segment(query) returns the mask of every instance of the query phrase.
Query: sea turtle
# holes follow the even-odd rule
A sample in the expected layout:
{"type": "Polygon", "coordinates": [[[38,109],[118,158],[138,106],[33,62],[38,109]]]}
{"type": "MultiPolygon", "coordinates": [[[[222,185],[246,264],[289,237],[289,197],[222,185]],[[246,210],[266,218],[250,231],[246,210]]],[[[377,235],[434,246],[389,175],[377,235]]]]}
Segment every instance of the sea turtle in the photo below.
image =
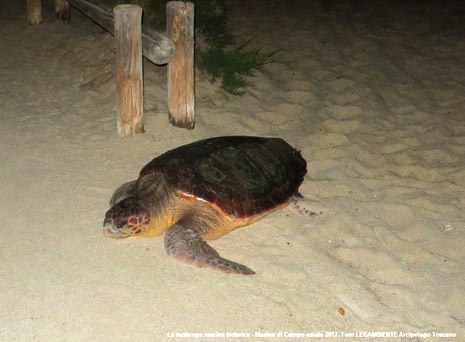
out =
{"type": "Polygon", "coordinates": [[[106,213],[104,221],[105,235],[117,238],[136,236],[156,236],[166,231],[164,241],[167,254],[200,267],[210,267],[227,273],[254,274],[255,272],[241,264],[222,258],[215,249],[209,246],[203,239],[215,239],[224,235],[236,228],[250,224],[274,210],[284,207],[298,195],[298,189],[306,173],[306,162],[298,151],[280,138],[273,138],[242,136],[226,136],[202,140],[173,149],[159,156],[143,167],[137,180],[124,184],[117,189],[110,200],[110,208],[106,213]]]}

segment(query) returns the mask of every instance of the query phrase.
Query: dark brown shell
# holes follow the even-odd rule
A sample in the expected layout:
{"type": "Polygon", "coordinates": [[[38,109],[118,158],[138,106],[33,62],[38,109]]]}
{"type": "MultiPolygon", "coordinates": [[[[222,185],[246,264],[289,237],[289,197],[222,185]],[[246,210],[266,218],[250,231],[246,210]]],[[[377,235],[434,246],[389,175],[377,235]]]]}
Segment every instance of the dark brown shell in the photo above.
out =
{"type": "Polygon", "coordinates": [[[273,209],[289,200],[292,195],[296,194],[306,172],[306,162],[298,151],[294,149],[282,139],[244,136],[227,136],[203,140],[179,147],[165,153],[154,159],[141,170],[140,177],[155,173],[160,173],[164,174],[170,185],[178,194],[182,194],[217,205],[227,215],[237,218],[245,218],[254,216],[273,209]]]}

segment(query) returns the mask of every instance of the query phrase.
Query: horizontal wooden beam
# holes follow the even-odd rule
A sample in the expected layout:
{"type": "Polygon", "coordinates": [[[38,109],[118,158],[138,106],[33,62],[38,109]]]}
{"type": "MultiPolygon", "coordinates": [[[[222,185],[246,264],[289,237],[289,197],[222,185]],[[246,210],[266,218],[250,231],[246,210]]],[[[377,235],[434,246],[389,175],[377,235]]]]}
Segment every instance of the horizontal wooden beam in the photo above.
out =
{"type": "MultiPolygon", "coordinates": [[[[166,64],[170,60],[174,53],[175,48],[173,42],[164,34],[143,26],[142,27],[142,52],[145,57],[154,63],[158,65],[166,64]]],[[[113,10],[108,4],[101,0],[68,0],[71,5],[83,13],[99,25],[109,32],[114,35],[113,10]]]]}

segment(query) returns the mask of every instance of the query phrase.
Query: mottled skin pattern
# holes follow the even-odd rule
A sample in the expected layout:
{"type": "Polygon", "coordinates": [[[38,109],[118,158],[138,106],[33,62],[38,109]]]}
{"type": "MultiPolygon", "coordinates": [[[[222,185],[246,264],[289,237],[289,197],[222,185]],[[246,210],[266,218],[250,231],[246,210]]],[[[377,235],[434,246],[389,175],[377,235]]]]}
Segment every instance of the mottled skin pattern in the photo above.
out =
{"type": "Polygon", "coordinates": [[[286,206],[295,196],[306,172],[306,163],[298,151],[294,149],[282,139],[238,136],[207,139],[183,146],[165,153],[153,160],[143,168],[138,179],[120,186],[113,195],[104,222],[105,234],[112,237],[155,236],[165,232],[165,246],[167,254],[200,267],[209,267],[228,273],[255,274],[250,268],[223,258],[203,240],[218,238],[238,227],[248,225],[274,210],[286,206]]]}

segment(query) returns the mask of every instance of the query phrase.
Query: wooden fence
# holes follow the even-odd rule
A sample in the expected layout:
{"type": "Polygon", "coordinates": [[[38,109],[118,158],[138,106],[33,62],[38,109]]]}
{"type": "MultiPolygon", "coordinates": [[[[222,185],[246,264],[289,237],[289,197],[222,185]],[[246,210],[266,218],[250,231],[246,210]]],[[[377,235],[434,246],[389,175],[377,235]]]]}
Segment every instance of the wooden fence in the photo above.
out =
{"type": "MultiPolygon", "coordinates": [[[[142,55],[157,65],[168,64],[168,103],[169,121],[175,126],[193,130],[195,123],[194,74],[194,6],[191,2],[175,1],[168,2],[166,9],[167,27],[167,33],[161,33],[141,25],[142,9],[139,5],[119,5],[113,8],[103,0],[54,0],[56,15],[69,23],[71,16],[70,5],[83,13],[106,30],[115,36],[115,50],[116,78],[118,97],[117,128],[119,136],[126,136],[144,132],[143,101],[143,82],[142,55]]],[[[42,7],[41,0],[26,0],[28,19],[31,24],[39,24],[42,20],[42,7]]]]}

